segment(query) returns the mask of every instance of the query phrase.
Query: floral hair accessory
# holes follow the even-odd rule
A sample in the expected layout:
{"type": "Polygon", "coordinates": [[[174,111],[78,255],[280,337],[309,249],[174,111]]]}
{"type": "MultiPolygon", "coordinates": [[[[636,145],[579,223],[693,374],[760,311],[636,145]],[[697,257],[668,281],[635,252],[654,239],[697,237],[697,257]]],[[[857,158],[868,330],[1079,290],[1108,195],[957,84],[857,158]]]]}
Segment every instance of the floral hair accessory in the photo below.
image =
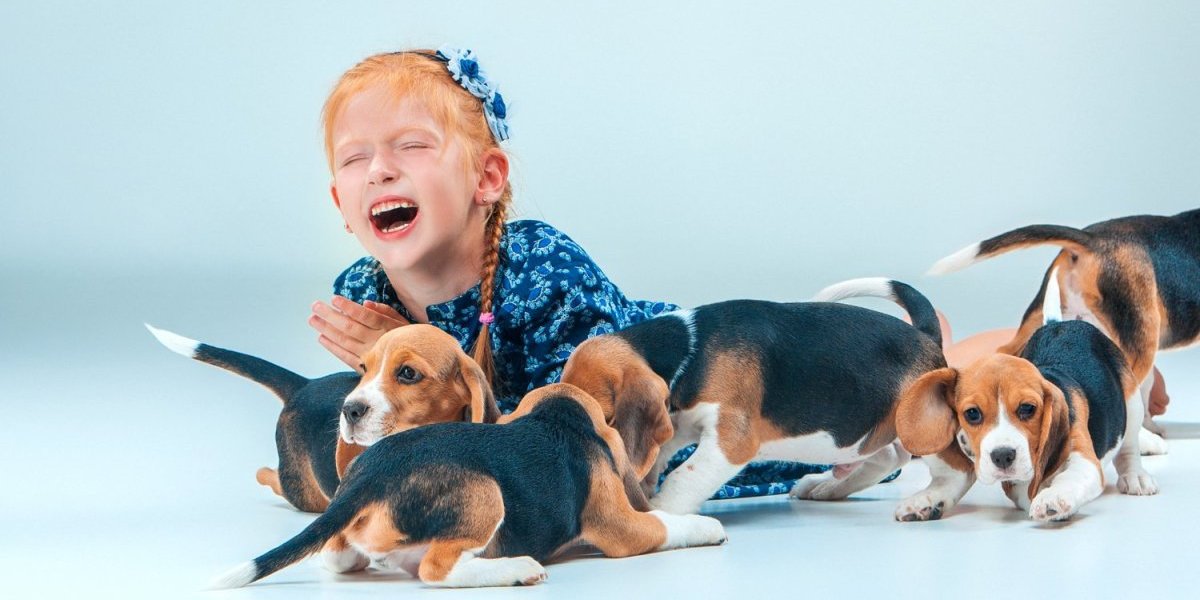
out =
{"type": "Polygon", "coordinates": [[[455,48],[447,45],[438,49],[434,57],[439,60],[446,62],[448,70],[455,81],[474,96],[482,101],[486,120],[495,139],[499,142],[509,139],[509,129],[506,119],[507,111],[504,99],[487,78],[485,73],[478,63],[476,56],[472,50],[455,48]]]}

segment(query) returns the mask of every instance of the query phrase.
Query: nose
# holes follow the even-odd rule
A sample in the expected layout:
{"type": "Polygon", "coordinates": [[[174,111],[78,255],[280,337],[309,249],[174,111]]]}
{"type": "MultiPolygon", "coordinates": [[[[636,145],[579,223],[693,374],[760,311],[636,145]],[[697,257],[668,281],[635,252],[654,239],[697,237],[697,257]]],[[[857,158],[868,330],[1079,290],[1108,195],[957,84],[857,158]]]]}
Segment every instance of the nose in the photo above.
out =
{"type": "Polygon", "coordinates": [[[398,171],[390,162],[386,152],[377,152],[371,161],[370,168],[368,175],[368,183],[375,185],[384,185],[395,181],[398,175],[398,171]]]}
{"type": "Polygon", "coordinates": [[[1001,447],[993,450],[990,455],[992,461],[999,469],[1006,469],[1012,465],[1016,457],[1016,449],[1009,447],[1001,447]]]}
{"type": "Polygon", "coordinates": [[[357,424],[369,411],[369,406],[360,402],[354,402],[344,405],[342,413],[347,422],[351,425],[357,424]]]}

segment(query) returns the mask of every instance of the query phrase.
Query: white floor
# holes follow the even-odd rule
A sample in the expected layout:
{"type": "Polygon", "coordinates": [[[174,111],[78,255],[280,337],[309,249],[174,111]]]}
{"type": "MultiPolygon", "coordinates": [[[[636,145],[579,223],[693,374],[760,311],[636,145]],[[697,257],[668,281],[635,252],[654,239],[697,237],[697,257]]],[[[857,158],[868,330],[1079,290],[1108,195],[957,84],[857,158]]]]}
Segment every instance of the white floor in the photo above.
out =
{"type": "MultiPolygon", "coordinates": [[[[120,368],[80,365],[40,365],[41,375],[5,386],[25,401],[12,404],[26,409],[3,439],[5,491],[0,508],[0,595],[6,598],[51,597],[341,597],[392,594],[471,594],[573,597],[716,597],[824,595],[948,598],[1029,595],[1040,597],[1194,597],[1200,575],[1194,547],[1200,535],[1195,509],[1200,499],[1200,423],[1167,420],[1172,443],[1170,455],[1146,460],[1164,490],[1156,497],[1122,497],[1111,488],[1066,526],[1040,526],[1009,506],[997,488],[977,486],[948,517],[936,523],[895,523],[890,516],[897,500],[921,488],[929,476],[922,464],[909,465],[897,482],[876,486],[852,500],[838,503],[797,502],[778,497],[707,503],[705,512],[724,521],[731,539],[724,547],[683,550],[619,560],[577,556],[549,567],[549,581],[534,588],[456,592],[434,591],[400,574],[332,575],[312,559],[247,588],[225,592],[202,592],[210,577],[277,544],[301,529],[312,517],[293,510],[252,480],[255,467],[272,463],[274,402],[269,393],[224,373],[164,352],[143,362],[154,375],[123,381],[120,368]],[[67,385],[72,391],[71,401],[40,402],[39,392],[67,385]]],[[[1200,406],[1183,407],[1198,382],[1175,375],[1173,412],[1195,416],[1200,406]]],[[[1178,353],[1180,367],[1195,358],[1178,353]]]]}

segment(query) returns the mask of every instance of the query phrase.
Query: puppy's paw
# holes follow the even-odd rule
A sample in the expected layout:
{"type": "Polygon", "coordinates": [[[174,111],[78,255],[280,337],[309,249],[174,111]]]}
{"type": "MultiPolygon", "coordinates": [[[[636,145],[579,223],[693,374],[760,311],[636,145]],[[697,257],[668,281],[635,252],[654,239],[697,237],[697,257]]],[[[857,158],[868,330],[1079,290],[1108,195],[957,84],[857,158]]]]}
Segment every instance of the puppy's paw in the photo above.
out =
{"type": "Polygon", "coordinates": [[[846,495],[839,485],[841,481],[835,478],[831,472],[818,475],[809,475],[799,479],[789,493],[790,497],[796,499],[819,500],[823,501],[844,499],[846,495]]]}
{"type": "Polygon", "coordinates": [[[1117,485],[1118,489],[1122,494],[1142,496],[1158,494],[1159,489],[1158,485],[1153,476],[1143,470],[1139,470],[1132,472],[1119,474],[1117,485]]]}
{"type": "Polygon", "coordinates": [[[1038,521],[1063,521],[1068,519],[1076,513],[1080,506],[1079,494],[1067,489],[1058,489],[1051,486],[1037,494],[1031,504],[1029,511],[1030,517],[1038,521]]]}
{"type": "Polygon", "coordinates": [[[520,557],[501,559],[506,562],[501,568],[509,570],[513,581],[513,585],[535,585],[546,580],[547,573],[544,567],[534,559],[528,556],[522,556],[520,557]]]}
{"type": "Polygon", "coordinates": [[[321,556],[326,567],[332,572],[341,574],[365,570],[370,563],[369,558],[356,550],[348,547],[342,550],[322,550],[321,556]]]}
{"type": "Polygon", "coordinates": [[[688,519],[690,525],[686,541],[686,546],[719,545],[724,544],[727,540],[727,536],[721,522],[714,518],[700,515],[687,515],[682,518],[688,519]]]}
{"type": "Polygon", "coordinates": [[[940,495],[929,491],[923,491],[912,496],[902,502],[897,508],[894,515],[896,520],[905,522],[938,520],[942,517],[944,512],[953,506],[953,503],[940,495]]]}
{"type": "Polygon", "coordinates": [[[1138,442],[1141,455],[1146,456],[1167,454],[1168,450],[1168,445],[1165,439],[1158,434],[1143,427],[1139,431],[1139,437],[1138,442]]]}

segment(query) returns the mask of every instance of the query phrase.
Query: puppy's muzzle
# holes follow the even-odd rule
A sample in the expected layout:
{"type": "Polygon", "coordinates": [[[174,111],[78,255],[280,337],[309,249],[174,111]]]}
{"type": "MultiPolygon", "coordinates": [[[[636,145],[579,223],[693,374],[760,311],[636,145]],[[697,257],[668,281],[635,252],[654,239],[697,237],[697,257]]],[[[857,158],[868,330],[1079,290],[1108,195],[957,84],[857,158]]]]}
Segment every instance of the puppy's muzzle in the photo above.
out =
{"type": "Polygon", "coordinates": [[[367,404],[360,402],[352,402],[344,405],[342,411],[343,417],[348,425],[353,426],[357,425],[368,413],[370,408],[367,404]]]}

